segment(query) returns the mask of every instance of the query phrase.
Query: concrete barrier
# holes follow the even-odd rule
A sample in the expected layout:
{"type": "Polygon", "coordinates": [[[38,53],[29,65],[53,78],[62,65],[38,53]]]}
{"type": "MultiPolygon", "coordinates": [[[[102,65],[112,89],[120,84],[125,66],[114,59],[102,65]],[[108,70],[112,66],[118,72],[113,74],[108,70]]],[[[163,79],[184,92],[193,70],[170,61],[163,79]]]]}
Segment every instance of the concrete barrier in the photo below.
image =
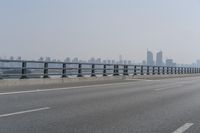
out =
{"type": "Polygon", "coordinates": [[[111,80],[109,81],[116,80],[128,80],[133,79],[131,80],[144,79],[152,80],[159,79],[174,78],[187,77],[191,77],[200,76],[200,74],[189,74],[177,75],[173,74],[175,75],[144,75],[126,76],[114,76],[96,77],[86,77],[68,78],[50,78],[28,79],[6,79],[0,80],[0,88],[7,87],[24,86],[44,85],[51,85],[62,84],[75,83],[91,81],[106,81],[111,80]]]}

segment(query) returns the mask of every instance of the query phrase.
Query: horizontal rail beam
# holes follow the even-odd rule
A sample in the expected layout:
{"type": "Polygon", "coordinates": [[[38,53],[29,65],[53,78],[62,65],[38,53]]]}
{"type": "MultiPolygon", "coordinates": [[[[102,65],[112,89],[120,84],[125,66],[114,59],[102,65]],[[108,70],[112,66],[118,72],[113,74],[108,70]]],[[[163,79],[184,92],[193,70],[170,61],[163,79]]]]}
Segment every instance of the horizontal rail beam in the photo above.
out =
{"type": "Polygon", "coordinates": [[[115,76],[124,75],[155,75],[184,74],[200,74],[200,68],[192,67],[180,67],[160,66],[156,66],[138,65],[116,64],[105,64],[83,63],[53,62],[40,61],[10,60],[0,60],[1,65],[0,66],[0,79],[9,78],[41,78],[48,78],[51,76],[59,76],[63,78],[67,78],[69,76],[73,75],[78,77],[89,76],[93,76],[91,77],[98,75],[106,76],[111,75],[115,76]]]}

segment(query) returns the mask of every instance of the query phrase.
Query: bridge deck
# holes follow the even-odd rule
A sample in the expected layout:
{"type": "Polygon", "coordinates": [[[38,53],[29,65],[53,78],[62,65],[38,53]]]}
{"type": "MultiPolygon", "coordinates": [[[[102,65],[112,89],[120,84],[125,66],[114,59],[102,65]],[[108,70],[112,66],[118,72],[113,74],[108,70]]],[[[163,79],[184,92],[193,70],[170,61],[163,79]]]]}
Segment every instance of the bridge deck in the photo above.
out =
{"type": "Polygon", "coordinates": [[[200,77],[189,77],[187,78],[181,78],[158,80],[126,80],[117,83],[108,81],[107,85],[101,81],[102,83],[97,85],[97,83],[89,84],[80,84],[79,87],[70,86],[63,88],[56,88],[54,87],[46,89],[42,88],[29,88],[29,90],[24,91],[25,88],[17,88],[14,90],[1,90],[0,95],[0,133],[14,133],[18,132],[23,133],[67,133],[101,133],[99,132],[108,133],[171,133],[178,130],[187,131],[195,133],[200,131],[200,127],[199,123],[200,117],[200,77]]]}

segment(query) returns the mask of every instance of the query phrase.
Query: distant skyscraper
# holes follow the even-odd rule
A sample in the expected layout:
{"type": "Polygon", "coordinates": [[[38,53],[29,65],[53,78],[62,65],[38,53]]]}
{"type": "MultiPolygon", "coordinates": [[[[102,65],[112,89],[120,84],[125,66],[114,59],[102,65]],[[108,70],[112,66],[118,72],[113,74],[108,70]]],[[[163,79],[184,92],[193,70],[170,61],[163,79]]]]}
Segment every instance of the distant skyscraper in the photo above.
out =
{"type": "Polygon", "coordinates": [[[88,63],[96,63],[96,61],[94,57],[90,58],[92,59],[89,59],[88,63]]]}
{"type": "Polygon", "coordinates": [[[143,60],[142,63],[142,65],[146,65],[147,64],[145,60],[143,60]]]}
{"type": "Polygon", "coordinates": [[[112,64],[115,64],[117,62],[114,60],[112,60],[112,64]]]}
{"type": "Polygon", "coordinates": [[[153,53],[151,51],[147,50],[147,65],[152,66],[154,65],[153,57],[153,53]]]}
{"type": "Polygon", "coordinates": [[[10,56],[10,60],[14,60],[14,57],[12,56],[10,56]]]}
{"type": "Polygon", "coordinates": [[[44,61],[44,59],[45,58],[41,57],[37,60],[40,61],[44,61]]]}
{"type": "Polygon", "coordinates": [[[197,67],[200,67],[200,60],[197,60],[197,61],[196,65],[197,63],[197,67]]]}
{"type": "Polygon", "coordinates": [[[157,53],[156,56],[156,65],[159,66],[163,66],[163,55],[162,51],[161,51],[157,53]]]}
{"type": "Polygon", "coordinates": [[[111,64],[111,60],[107,60],[107,63],[110,64],[111,64]]]}
{"type": "Polygon", "coordinates": [[[121,54],[119,57],[119,64],[123,64],[123,58],[121,54]]]}
{"type": "Polygon", "coordinates": [[[22,58],[23,57],[19,56],[18,55],[17,60],[22,60],[22,58]]]}
{"type": "Polygon", "coordinates": [[[96,61],[96,63],[101,63],[101,58],[97,58],[96,61]]]}
{"type": "Polygon", "coordinates": [[[46,57],[45,61],[50,62],[51,60],[51,58],[50,57],[46,57]]]}
{"type": "Polygon", "coordinates": [[[71,62],[71,61],[70,57],[68,57],[63,61],[66,62],[71,62]]]}
{"type": "Polygon", "coordinates": [[[132,64],[131,60],[128,60],[128,65],[131,65],[132,64]]]}
{"type": "Polygon", "coordinates": [[[166,66],[171,67],[175,67],[176,65],[177,64],[173,62],[173,59],[167,59],[166,62],[166,66]]]}
{"type": "Polygon", "coordinates": [[[108,62],[105,60],[103,60],[102,63],[105,64],[108,62]]]}
{"type": "Polygon", "coordinates": [[[78,63],[79,61],[80,60],[76,57],[71,61],[74,63],[78,63]]]}

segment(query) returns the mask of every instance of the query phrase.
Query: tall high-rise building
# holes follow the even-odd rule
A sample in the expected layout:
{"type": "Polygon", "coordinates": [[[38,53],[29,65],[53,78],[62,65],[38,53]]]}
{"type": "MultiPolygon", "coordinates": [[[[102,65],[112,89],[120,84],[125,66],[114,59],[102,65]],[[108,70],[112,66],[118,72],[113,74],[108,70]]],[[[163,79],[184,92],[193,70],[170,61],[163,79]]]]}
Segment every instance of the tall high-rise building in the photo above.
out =
{"type": "Polygon", "coordinates": [[[162,51],[161,51],[157,53],[156,56],[156,65],[159,66],[163,66],[164,65],[163,60],[163,55],[162,51]]]}
{"type": "Polygon", "coordinates": [[[151,51],[147,50],[147,65],[152,66],[154,65],[153,57],[153,53],[151,51]]]}

